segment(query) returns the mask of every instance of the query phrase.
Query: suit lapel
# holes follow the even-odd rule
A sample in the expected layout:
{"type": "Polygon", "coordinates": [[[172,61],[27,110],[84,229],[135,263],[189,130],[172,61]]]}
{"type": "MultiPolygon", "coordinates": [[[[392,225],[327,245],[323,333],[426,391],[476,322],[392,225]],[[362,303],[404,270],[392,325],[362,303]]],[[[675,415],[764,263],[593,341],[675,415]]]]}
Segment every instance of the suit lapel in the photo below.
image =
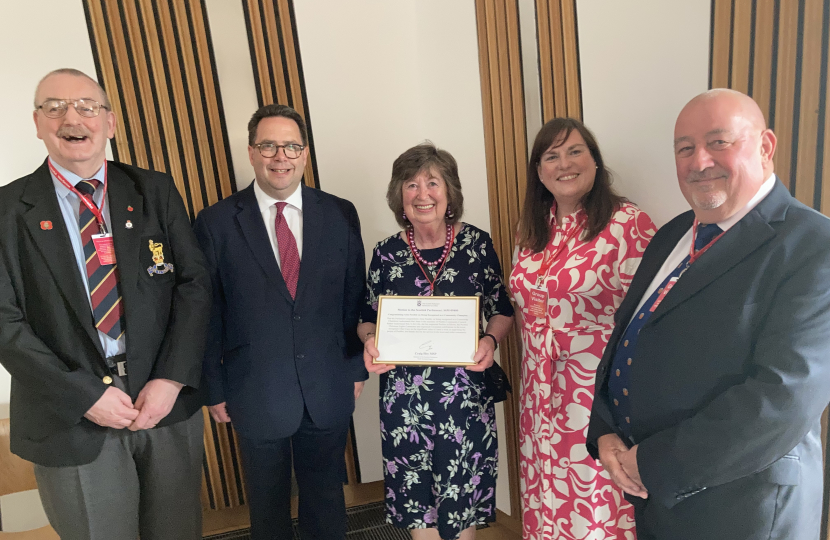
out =
{"type": "Polygon", "coordinates": [[[103,350],[93,320],[87,292],[84,288],[75,257],[48,167],[45,162],[33,175],[25,188],[21,201],[31,206],[23,215],[23,219],[34,244],[44,259],[58,287],[83,328],[103,357],[103,350]],[[46,229],[41,225],[45,222],[51,222],[52,229],[46,229]]]}
{"type": "Polygon", "coordinates": [[[288,300],[293,302],[284,280],[273,250],[258,204],[252,184],[240,193],[240,197],[237,203],[238,212],[235,217],[242,231],[245,240],[254,258],[261,267],[269,279],[273,280],[279,291],[288,300]]]}
{"type": "Polygon", "coordinates": [[[697,261],[690,267],[658,307],[648,324],[653,323],[698,292],[739,263],[774,237],[776,233],[769,223],[783,218],[790,195],[781,183],[777,182],[771,193],[743,218],[737,223],[697,261]]]}
{"type": "MultiPolygon", "coordinates": [[[[142,246],[139,245],[141,235],[144,228],[143,205],[143,197],[135,188],[135,183],[131,180],[113,163],[108,163],[108,198],[111,232],[113,233],[120,287],[125,309],[138,304],[136,297],[138,273],[143,270],[138,267],[142,246]],[[127,228],[126,224],[129,219],[132,228],[127,228]],[[128,211],[128,207],[132,207],[132,211],[128,211]]],[[[143,247],[148,250],[148,245],[143,247]]]]}
{"type": "Polygon", "coordinates": [[[688,211],[688,216],[684,216],[678,226],[668,234],[666,238],[657,243],[650,243],[637,271],[623,302],[617,312],[617,325],[624,329],[633,316],[640,301],[664,263],[693,222],[693,213],[688,211]]]}
{"type": "Polygon", "coordinates": [[[312,189],[302,185],[303,208],[302,212],[303,226],[303,251],[296,295],[299,299],[307,285],[313,281],[312,276],[317,268],[322,268],[320,259],[323,255],[320,245],[324,228],[324,214],[319,195],[312,189]]]}

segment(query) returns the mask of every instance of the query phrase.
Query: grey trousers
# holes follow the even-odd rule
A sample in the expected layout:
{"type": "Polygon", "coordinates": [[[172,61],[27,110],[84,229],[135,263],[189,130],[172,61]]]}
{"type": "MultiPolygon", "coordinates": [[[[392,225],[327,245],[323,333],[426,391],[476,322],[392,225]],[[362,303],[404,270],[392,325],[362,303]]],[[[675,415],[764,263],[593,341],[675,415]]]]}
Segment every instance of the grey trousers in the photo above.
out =
{"type": "Polygon", "coordinates": [[[199,411],[189,419],[170,426],[135,432],[110,429],[100,454],[91,464],[69,467],[46,467],[35,464],[35,473],[43,506],[51,524],[62,539],[77,540],[164,540],[196,540],[202,538],[200,493],[203,455],[203,413],[199,411]]]}

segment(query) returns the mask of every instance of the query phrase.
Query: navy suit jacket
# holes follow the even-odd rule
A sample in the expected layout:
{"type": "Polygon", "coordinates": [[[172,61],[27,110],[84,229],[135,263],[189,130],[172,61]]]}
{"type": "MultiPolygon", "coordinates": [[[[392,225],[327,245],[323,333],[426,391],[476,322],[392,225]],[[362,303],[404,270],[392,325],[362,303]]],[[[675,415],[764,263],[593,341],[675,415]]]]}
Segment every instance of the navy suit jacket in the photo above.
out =
{"type": "MultiPolygon", "coordinates": [[[[0,189],[0,363],[11,373],[11,450],[23,458],[47,466],[69,466],[86,464],[98,457],[108,430],[83,417],[109,387],[101,380],[109,374],[83,283],[46,161],[38,170],[0,189]]],[[[185,384],[170,414],[157,424],[161,427],[187,419],[202,407],[198,387],[210,299],[209,282],[203,257],[192,231],[188,215],[171,176],[109,161],[108,174],[108,197],[125,319],[129,391],[133,401],[149,379],[166,378],[185,384]],[[163,274],[149,274],[147,268],[154,265],[148,241],[162,243],[165,263],[174,263],[174,271],[163,274]]]]}
{"type": "Polygon", "coordinates": [[[354,408],[354,382],[368,378],[362,359],[362,344],[355,333],[365,289],[365,258],[357,212],[351,202],[302,185],[303,248],[296,297],[293,301],[285,284],[262,218],[252,185],[200,212],[195,225],[196,234],[206,256],[215,291],[204,368],[208,405],[225,402],[235,428],[247,439],[272,440],[289,436],[299,427],[305,407],[316,426],[325,429],[346,428],[354,408]]]}
{"type": "MultiPolygon", "coordinates": [[[[633,500],[639,506],[638,525],[658,539],[741,538],[818,538],[822,493],[822,454],[820,440],[820,416],[830,400],[830,220],[795,200],[779,181],[772,191],[688,269],[641,330],[630,373],[631,425],[638,452],[638,468],[650,498],[633,500]]],[[[608,394],[609,369],[619,341],[642,296],[668,256],[693,223],[692,211],[680,215],[658,231],[647,249],[627,295],[615,316],[617,324],[599,366],[588,438],[588,450],[597,458],[597,438],[615,431],[608,394]]]]}

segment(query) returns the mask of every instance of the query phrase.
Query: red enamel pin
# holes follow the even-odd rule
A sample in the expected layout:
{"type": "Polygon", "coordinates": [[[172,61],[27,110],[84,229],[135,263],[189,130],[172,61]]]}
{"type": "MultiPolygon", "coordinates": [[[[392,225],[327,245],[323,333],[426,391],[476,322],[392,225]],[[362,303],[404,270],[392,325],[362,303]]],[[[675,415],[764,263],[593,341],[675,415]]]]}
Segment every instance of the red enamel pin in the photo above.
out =
{"type": "Polygon", "coordinates": [[[134,210],[132,206],[128,206],[127,209],[129,212],[133,212],[133,210],[134,210]]]}
{"type": "Polygon", "coordinates": [[[41,221],[40,224],[42,230],[51,230],[53,229],[53,225],[51,221],[41,221]]]}

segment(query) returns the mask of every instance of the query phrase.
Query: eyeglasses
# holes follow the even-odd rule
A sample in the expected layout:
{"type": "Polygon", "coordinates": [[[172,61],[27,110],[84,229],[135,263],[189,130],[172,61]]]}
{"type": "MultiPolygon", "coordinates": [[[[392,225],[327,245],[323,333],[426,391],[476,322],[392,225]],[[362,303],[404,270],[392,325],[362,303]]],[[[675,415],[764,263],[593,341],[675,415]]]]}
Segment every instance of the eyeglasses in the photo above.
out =
{"type": "Polygon", "coordinates": [[[305,147],[304,145],[291,143],[284,145],[277,145],[266,141],[265,143],[255,144],[252,147],[257,148],[262,157],[269,158],[276,156],[280,148],[282,148],[286,158],[291,159],[296,159],[300,156],[305,147]]]}
{"type": "Polygon", "coordinates": [[[108,107],[99,103],[95,100],[89,99],[65,100],[53,99],[46,101],[36,108],[41,110],[48,118],[61,118],[66,114],[70,104],[74,107],[77,113],[81,116],[89,118],[98,117],[101,108],[108,109],[108,107]]]}

